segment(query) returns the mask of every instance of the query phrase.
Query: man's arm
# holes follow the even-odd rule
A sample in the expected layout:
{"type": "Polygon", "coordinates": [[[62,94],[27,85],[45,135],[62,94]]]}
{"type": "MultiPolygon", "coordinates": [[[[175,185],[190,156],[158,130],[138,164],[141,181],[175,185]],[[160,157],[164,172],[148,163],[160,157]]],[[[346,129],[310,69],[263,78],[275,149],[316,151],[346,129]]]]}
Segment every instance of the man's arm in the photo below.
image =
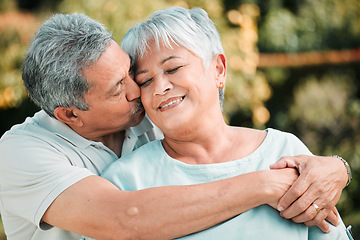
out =
{"type": "Polygon", "coordinates": [[[44,215],[42,220],[52,225],[98,239],[171,239],[209,228],[214,225],[257,206],[268,203],[275,205],[283,194],[288,190],[297,177],[296,171],[292,169],[273,171],[260,171],[241,175],[236,177],[215,182],[186,186],[175,186],[154,188],[130,192],[120,190],[110,182],[98,176],[89,176],[68,188],[55,199],[44,215]]]}
{"type": "Polygon", "coordinates": [[[279,201],[278,207],[283,217],[294,220],[296,222],[304,222],[309,226],[317,225],[323,232],[327,232],[331,229],[328,224],[324,219],[326,219],[334,225],[338,225],[337,209],[336,211],[335,206],[339,200],[342,190],[346,185],[348,181],[347,169],[342,161],[335,157],[327,157],[300,155],[292,157],[283,157],[277,162],[270,167],[273,169],[279,169],[287,167],[296,168],[299,172],[300,176],[285,195],[279,201]],[[319,208],[318,212],[313,206],[314,202],[319,208]]]}

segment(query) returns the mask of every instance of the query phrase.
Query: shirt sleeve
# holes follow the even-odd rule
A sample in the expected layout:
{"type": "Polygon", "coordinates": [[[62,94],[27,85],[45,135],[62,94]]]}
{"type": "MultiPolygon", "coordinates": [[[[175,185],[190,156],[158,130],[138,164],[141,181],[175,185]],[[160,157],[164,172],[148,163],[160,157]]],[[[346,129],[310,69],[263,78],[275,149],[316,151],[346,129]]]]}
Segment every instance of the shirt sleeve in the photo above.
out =
{"type": "MultiPolygon", "coordinates": [[[[120,163],[123,159],[122,158],[113,163],[103,172],[101,176],[104,178],[108,180],[120,189],[122,190],[126,190],[125,184],[126,185],[122,170],[120,163]]],[[[129,156],[126,156],[123,158],[127,157],[129,156]]]]}
{"type": "Polygon", "coordinates": [[[338,226],[334,226],[329,223],[330,229],[331,229],[330,233],[324,233],[316,226],[309,227],[309,240],[331,240],[335,239],[340,240],[352,240],[354,239],[350,236],[352,235],[348,235],[348,231],[345,226],[340,217],[340,223],[338,226]]]}
{"type": "MultiPolygon", "coordinates": [[[[78,181],[88,176],[93,175],[88,169],[72,166],[66,155],[56,146],[44,141],[41,139],[28,136],[10,136],[3,139],[0,145],[0,197],[2,206],[1,208],[13,215],[19,216],[32,222],[40,228],[40,222],[44,213],[57,196],[58,196],[66,189],[78,181]]],[[[44,227],[48,228],[45,223],[44,227]]]]}

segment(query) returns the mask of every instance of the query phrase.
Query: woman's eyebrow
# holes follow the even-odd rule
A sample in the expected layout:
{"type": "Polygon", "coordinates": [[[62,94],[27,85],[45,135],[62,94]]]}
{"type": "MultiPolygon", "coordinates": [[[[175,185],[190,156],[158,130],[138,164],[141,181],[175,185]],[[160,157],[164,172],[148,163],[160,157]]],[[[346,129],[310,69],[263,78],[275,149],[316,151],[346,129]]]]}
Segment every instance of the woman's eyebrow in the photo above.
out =
{"type": "Polygon", "coordinates": [[[166,61],[176,58],[181,58],[177,56],[170,56],[166,58],[161,61],[161,65],[165,63],[166,61]]]}
{"type": "MultiPolygon", "coordinates": [[[[161,64],[162,65],[168,61],[172,59],[181,58],[177,56],[170,56],[168,57],[167,57],[160,62],[161,64]]],[[[135,77],[140,74],[142,74],[147,72],[149,71],[145,69],[145,70],[136,71],[135,75],[134,75],[135,77]]]]}
{"type": "Polygon", "coordinates": [[[136,71],[134,75],[134,77],[135,77],[140,74],[142,74],[148,72],[148,70],[139,70],[141,71],[136,71]]]}

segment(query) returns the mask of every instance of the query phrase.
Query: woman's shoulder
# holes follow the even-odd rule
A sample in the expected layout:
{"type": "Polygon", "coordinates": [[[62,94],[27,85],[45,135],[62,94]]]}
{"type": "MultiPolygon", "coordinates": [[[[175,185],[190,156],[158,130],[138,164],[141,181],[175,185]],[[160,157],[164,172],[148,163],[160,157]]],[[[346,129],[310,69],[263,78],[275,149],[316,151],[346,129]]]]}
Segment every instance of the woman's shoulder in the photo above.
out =
{"type": "Polygon", "coordinates": [[[240,137],[237,142],[243,146],[247,146],[251,153],[256,150],[265,149],[271,149],[276,147],[286,147],[300,149],[306,148],[305,146],[298,137],[291,133],[271,128],[268,128],[263,130],[248,128],[238,127],[234,127],[240,137]]]}
{"type": "Polygon", "coordinates": [[[233,151],[235,152],[235,156],[237,156],[237,158],[242,158],[250,155],[257,151],[262,145],[267,137],[267,131],[248,128],[242,127],[234,127],[233,130],[235,135],[233,145],[233,151]]]}
{"type": "Polygon", "coordinates": [[[237,134],[242,137],[241,141],[245,141],[248,143],[252,143],[255,145],[261,145],[261,144],[265,139],[266,138],[268,133],[267,130],[262,130],[250,128],[242,127],[236,127],[237,134]]]}

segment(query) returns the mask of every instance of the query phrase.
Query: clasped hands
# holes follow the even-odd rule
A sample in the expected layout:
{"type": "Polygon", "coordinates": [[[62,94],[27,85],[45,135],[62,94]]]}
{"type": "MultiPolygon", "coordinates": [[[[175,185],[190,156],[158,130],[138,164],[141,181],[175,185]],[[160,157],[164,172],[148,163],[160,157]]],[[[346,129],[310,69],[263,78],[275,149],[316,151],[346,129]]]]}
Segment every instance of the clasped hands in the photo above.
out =
{"type": "Polygon", "coordinates": [[[345,166],[339,159],[332,157],[317,157],[315,160],[313,156],[299,155],[300,156],[284,157],[269,167],[272,169],[296,168],[299,174],[299,176],[284,195],[280,199],[276,206],[272,206],[279,210],[281,216],[287,219],[291,219],[297,223],[303,223],[308,226],[312,226],[316,225],[324,232],[330,232],[330,227],[328,222],[335,226],[339,225],[339,219],[337,210],[335,206],[339,200],[341,193],[347,182],[347,174],[345,166]]]}

